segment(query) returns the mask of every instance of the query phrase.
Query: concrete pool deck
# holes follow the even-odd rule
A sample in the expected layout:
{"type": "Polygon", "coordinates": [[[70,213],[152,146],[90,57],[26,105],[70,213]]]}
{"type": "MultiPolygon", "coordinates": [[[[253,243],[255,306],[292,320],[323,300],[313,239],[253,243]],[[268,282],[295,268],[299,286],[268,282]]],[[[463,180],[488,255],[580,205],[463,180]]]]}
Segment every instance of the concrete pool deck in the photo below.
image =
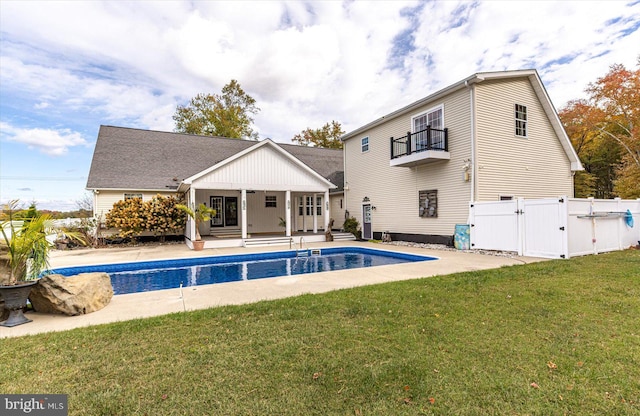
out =
{"type": "MultiPolygon", "coordinates": [[[[356,246],[437,257],[437,261],[407,263],[366,268],[345,270],[198,286],[114,296],[109,304],[103,309],[86,315],[68,316],[29,312],[25,314],[33,322],[11,328],[0,327],[0,338],[6,338],[55,331],[61,331],[87,326],[208,308],[225,305],[245,304],[259,301],[276,299],[311,293],[321,293],[346,288],[468,271],[491,269],[505,266],[542,261],[546,259],[527,257],[508,257],[485,255],[467,252],[449,251],[351,241],[341,241],[330,243],[309,243],[308,248],[356,246]]],[[[212,256],[288,250],[288,246],[207,249],[197,252],[189,249],[183,244],[160,245],[162,246],[71,250],[67,251],[53,251],[50,260],[50,267],[55,268],[75,266],[212,256]]]]}

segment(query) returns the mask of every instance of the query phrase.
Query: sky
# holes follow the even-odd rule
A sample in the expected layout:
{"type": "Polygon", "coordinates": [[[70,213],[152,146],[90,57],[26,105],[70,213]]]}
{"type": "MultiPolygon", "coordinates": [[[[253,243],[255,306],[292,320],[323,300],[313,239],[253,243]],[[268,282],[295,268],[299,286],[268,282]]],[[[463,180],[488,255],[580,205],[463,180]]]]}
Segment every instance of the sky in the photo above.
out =
{"type": "Polygon", "coordinates": [[[640,1],[309,1],[32,1],[0,0],[0,204],[17,198],[27,205],[34,201],[39,209],[70,211],[77,209],[77,202],[87,195],[85,187],[100,124],[173,132],[176,106],[185,105],[198,93],[217,93],[234,78],[260,107],[254,126],[261,138],[288,144],[294,135],[307,128],[318,128],[331,120],[339,121],[347,132],[478,72],[536,68],[556,109],[560,109],[573,99],[587,98],[584,88],[606,74],[613,63],[636,69],[640,55],[640,1]]]}

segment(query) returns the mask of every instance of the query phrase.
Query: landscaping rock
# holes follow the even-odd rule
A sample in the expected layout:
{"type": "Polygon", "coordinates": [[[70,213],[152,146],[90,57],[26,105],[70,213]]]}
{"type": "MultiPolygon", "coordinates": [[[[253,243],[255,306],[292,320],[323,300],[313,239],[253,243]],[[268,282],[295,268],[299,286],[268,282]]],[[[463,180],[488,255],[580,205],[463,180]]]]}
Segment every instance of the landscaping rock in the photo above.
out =
{"type": "Polygon", "coordinates": [[[29,298],[33,307],[37,312],[66,314],[72,316],[94,312],[103,308],[109,303],[114,293],[109,275],[105,273],[84,273],[68,277],[57,274],[45,275],[32,290],[29,298]]]}

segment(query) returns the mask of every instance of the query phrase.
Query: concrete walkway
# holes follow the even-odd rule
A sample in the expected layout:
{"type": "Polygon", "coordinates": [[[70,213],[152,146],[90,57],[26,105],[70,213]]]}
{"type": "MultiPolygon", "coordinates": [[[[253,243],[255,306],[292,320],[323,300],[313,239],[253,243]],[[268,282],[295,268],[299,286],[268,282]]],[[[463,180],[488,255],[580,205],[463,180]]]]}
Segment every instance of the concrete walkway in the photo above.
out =
{"type": "MultiPolygon", "coordinates": [[[[115,296],[106,307],[93,313],[73,317],[32,312],[25,315],[34,322],[10,328],[0,327],[0,338],[12,337],[54,331],[60,331],[87,326],[208,308],[224,305],[252,303],[257,301],[283,298],[308,293],[321,293],[345,288],[469,271],[497,268],[504,266],[541,261],[545,259],[526,257],[512,258],[453,251],[436,250],[369,243],[342,242],[309,244],[309,248],[348,246],[358,246],[438,257],[436,261],[420,262],[356,269],[207,285],[149,292],[119,295],[115,296]]],[[[222,255],[288,250],[288,246],[208,249],[200,252],[193,251],[181,244],[149,247],[90,249],[52,252],[50,263],[52,268],[74,266],[222,255]]]]}

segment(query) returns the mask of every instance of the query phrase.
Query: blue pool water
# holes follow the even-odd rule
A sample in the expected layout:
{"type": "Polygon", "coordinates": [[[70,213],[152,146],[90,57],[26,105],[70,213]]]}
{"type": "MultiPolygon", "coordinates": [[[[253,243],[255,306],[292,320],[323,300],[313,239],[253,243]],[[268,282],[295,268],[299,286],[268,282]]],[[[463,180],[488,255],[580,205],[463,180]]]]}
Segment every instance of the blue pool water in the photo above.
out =
{"type": "Polygon", "coordinates": [[[67,276],[92,272],[107,272],[110,276],[115,294],[135,293],[190,286],[311,273],[422,261],[436,260],[437,258],[410,254],[354,247],[320,249],[320,255],[312,254],[312,250],[306,250],[307,256],[299,256],[295,250],[241,255],[217,256],[174,260],[152,261],[76,267],[54,269],[50,272],[67,276]]]}

